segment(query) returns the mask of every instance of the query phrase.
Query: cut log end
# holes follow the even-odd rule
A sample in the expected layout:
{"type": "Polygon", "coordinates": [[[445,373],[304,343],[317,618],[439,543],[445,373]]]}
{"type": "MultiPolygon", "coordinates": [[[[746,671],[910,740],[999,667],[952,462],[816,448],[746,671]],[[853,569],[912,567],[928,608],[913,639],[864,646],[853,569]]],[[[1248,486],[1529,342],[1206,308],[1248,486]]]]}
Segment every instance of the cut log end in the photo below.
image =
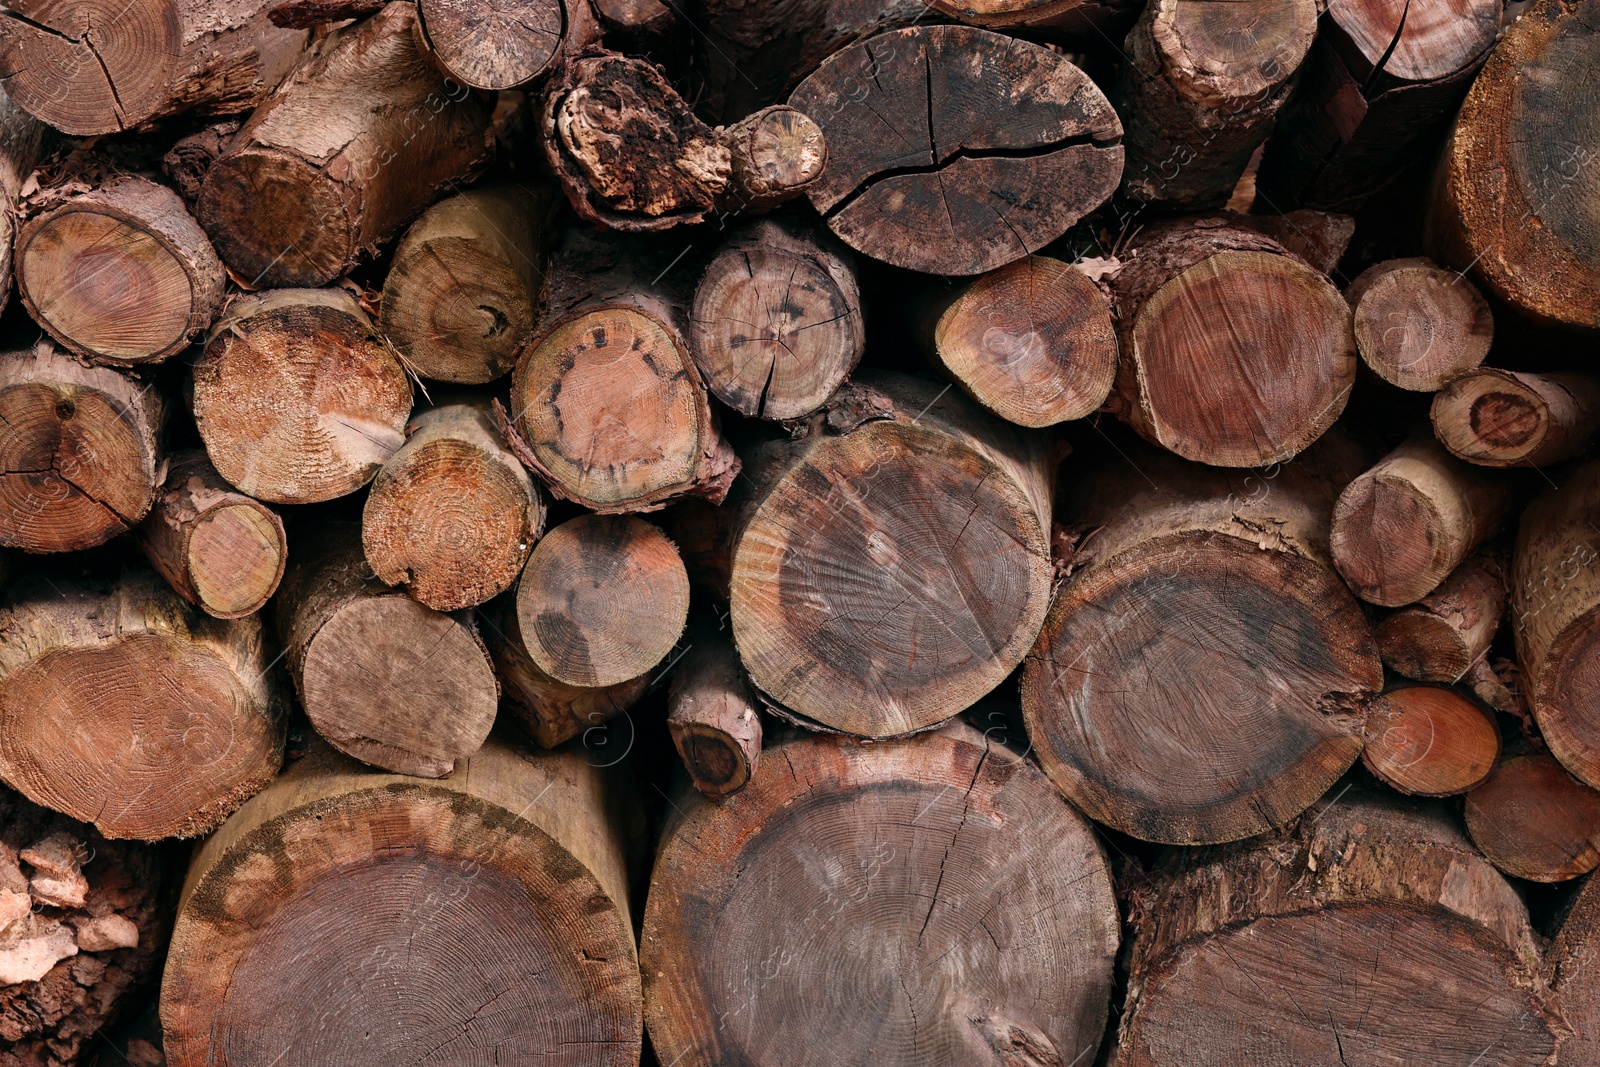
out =
{"type": "Polygon", "coordinates": [[[1472,283],[1456,272],[1446,270],[1425,259],[1405,259],[1376,264],[1355,279],[1346,295],[1353,309],[1354,335],[1363,360],[1381,379],[1406,390],[1432,392],[1443,388],[1452,378],[1483,363],[1493,339],[1493,321],[1488,304],[1472,283]]]}
{"type": "Polygon", "coordinates": [[[187,566],[202,607],[219,618],[238,617],[259,610],[275,590],[286,565],[286,549],[281,521],[264,507],[241,504],[225,504],[197,520],[190,536],[187,566]]]}
{"type": "Polygon", "coordinates": [[[668,729],[695,787],[704,795],[718,800],[745,788],[760,763],[763,730],[754,697],[729,639],[704,625],[691,632],[689,644],[675,672],[669,696],[668,729]]]}
{"type": "Polygon", "coordinates": [[[730,153],[730,183],[723,200],[731,209],[752,212],[765,211],[800,195],[822,176],[827,160],[826,142],[820,126],[806,114],[784,104],[766,108],[719,132],[719,137],[730,153]]]}
{"type": "Polygon", "coordinates": [[[357,219],[351,217],[341,186],[324,172],[290,152],[253,146],[224,156],[208,169],[196,206],[196,214],[222,258],[239,278],[255,287],[315,286],[328,284],[343,275],[357,253],[357,219]]]}
{"type": "Polygon", "coordinates": [[[1429,686],[1405,686],[1369,701],[1362,758],[1374,775],[1397,790],[1412,795],[1436,797],[1452,796],[1477,788],[1493,772],[1500,753],[1500,733],[1490,713],[1469,698],[1450,688],[1429,686]]]}
{"type": "Polygon", "coordinates": [[[517,0],[513,3],[493,3],[488,0],[420,0],[417,33],[433,59],[454,78],[473,88],[493,91],[515,89],[530,82],[549,69],[560,50],[565,30],[562,0],[517,0]]]}
{"type": "Polygon", "coordinates": [[[1600,405],[1600,385],[1590,376],[1569,374],[1537,375],[1481,368],[1455,378],[1434,397],[1430,414],[1436,437],[1457,457],[1482,466],[1501,467],[1543,466],[1578,454],[1593,436],[1600,405]]]}
{"type": "Polygon", "coordinates": [[[1564,881],[1586,873],[1600,865],[1600,794],[1572,777],[1555,758],[1543,753],[1513,756],[1503,761],[1487,781],[1467,795],[1464,812],[1467,830],[1478,848],[1501,870],[1514,876],[1541,882],[1564,881]]]}

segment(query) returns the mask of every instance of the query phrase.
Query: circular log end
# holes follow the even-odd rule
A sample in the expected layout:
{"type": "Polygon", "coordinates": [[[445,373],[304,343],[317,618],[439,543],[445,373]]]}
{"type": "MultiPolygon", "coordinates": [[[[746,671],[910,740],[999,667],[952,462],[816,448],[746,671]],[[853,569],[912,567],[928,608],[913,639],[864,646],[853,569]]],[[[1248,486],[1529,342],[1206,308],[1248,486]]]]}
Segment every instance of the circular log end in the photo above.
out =
{"type": "Polygon", "coordinates": [[[1329,17],[1360,61],[1353,74],[1363,79],[1380,66],[1386,79],[1413,82],[1426,82],[1449,77],[1469,68],[1494,42],[1501,25],[1502,5],[1499,0],[1414,0],[1409,4],[1396,5],[1383,0],[1336,0],[1328,5],[1329,17]]]}
{"type": "Polygon", "coordinates": [[[1576,878],[1600,864],[1600,794],[1572,777],[1553,756],[1539,753],[1513,757],[1502,762],[1487,782],[1467,794],[1464,811],[1468,834],[1488,859],[1507,874],[1540,882],[1555,882],[1576,878]]]}
{"type": "Polygon", "coordinates": [[[288,153],[254,146],[221,158],[207,172],[196,205],[196,214],[221,258],[245,285],[262,288],[327,285],[342,276],[356,260],[357,220],[352,214],[354,197],[329,174],[288,153]]]}
{"type": "Polygon", "coordinates": [[[1404,677],[1423,681],[1454,682],[1463,677],[1472,665],[1473,656],[1460,629],[1432,611],[1406,608],[1389,615],[1375,629],[1375,637],[1384,665],[1404,677]]]}
{"type": "Polygon", "coordinates": [[[1360,476],[1343,490],[1335,505],[1330,537],[1330,554],[1337,569],[1361,599],[1380,606],[1397,607],[1415,602],[1433,590],[1450,571],[1450,528],[1432,499],[1408,480],[1367,475],[1360,476]]]}
{"type": "Polygon", "coordinates": [[[685,765],[690,768],[697,788],[709,796],[728,796],[741,790],[750,780],[751,768],[745,753],[725,731],[698,724],[690,724],[675,731],[674,738],[685,765]]]}
{"type": "Polygon", "coordinates": [[[1509,372],[1485,370],[1458,377],[1434,396],[1430,414],[1437,437],[1451,453],[1464,460],[1484,466],[1509,467],[1522,465],[1542,449],[1551,430],[1551,411],[1547,399],[1509,372]]]}
{"type": "Polygon", "coordinates": [[[287,563],[287,548],[282,521],[270,510],[258,504],[228,503],[214,509],[197,519],[190,533],[186,553],[187,574],[203,609],[212,616],[227,619],[242,617],[261,609],[276,590],[287,563]]]}
{"type": "MultiPolygon", "coordinates": [[[[1591,608],[1559,631],[1533,673],[1529,702],[1541,733],[1552,754],[1577,778],[1600,789],[1600,715],[1593,695],[1600,690],[1600,610],[1591,608]]],[[[1519,611],[1550,611],[1551,593],[1545,590],[1562,578],[1546,579],[1542,575],[1527,579],[1533,597],[1523,601],[1519,611]]]]}
{"type": "Polygon", "coordinates": [[[1240,111],[1239,101],[1250,107],[1252,97],[1268,98],[1298,70],[1313,41],[1320,12],[1316,0],[1233,0],[1225,5],[1198,0],[1157,0],[1151,29],[1165,74],[1175,87],[1194,102],[1240,111]]]}
{"type": "Polygon", "coordinates": [[[1425,260],[1411,260],[1396,264],[1378,264],[1351,285],[1360,289],[1353,316],[1354,334],[1363,359],[1379,377],[1405,390],[1436,392],[1458,374],[1481,365],[1493,340],[1493,319],[1486,300],[1473,284],[1456,272],[1445,270],[1425,260]]]}
{"type": "Polygon", "coordinates": [[[488,0],[419,0],[417,30],[432,58],[449,74],[467,86],[487,91],[509,90],[523,86],[547,70],[560,49],[564,32],[563,4],[558,0],[520,0],[510,4],[488,0]]]}
{"type": "Polygon", "coordinates": [[[419,376],[439,381],[467,384],[489,383],[510,371],[535,322],[534,299],[510,262],[488,251],[480,240],[451,236],[432,239],[419,247],[402,245],[386,280],[380,314],[384,333],[419,376]]]}
{"type": "Polygon", "coordinates": [[[1407,686],[1382,695],[1369,702],[1363,756],[1366,765],[1381,781],[1406,794],[1435,797],[1452,796],[1477,788],[1493,771],[1500,752],[1500,733],[1490,714],[1469,698],[1445,687],[1407,686]]]}

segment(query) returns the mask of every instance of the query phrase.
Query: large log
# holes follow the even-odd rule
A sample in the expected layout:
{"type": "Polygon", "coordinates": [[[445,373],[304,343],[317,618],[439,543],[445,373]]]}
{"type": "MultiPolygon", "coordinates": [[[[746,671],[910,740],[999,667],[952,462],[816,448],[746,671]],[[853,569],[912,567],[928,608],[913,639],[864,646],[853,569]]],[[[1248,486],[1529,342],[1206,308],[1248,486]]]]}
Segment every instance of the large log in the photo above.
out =
{"type": "Polygon", "coordinates": [[[1475,464],[1493,467],[1544,467],[1582,453],[1600,423],[1600,377],[1577,373],[1533,374],[1481,368],[1454,378],[1435,395],[1429,412],[1435,435],[1453,455],[1475,464]]]}
{"type": "Polygon", "coordinates": [[[1494,324],[1488,304],[1471,282],[1455,272],[1445,270],[1424,257],[1388,260],[1368,268],[1351,283],[1344,294],[1353,311],[1354,334],[1362,359],[1382,379],[1405,390],[1436,392],[1457,376],[1482,364],[1493,342],[1494,324]]]}
{"type": "Polygon", "coordinates": [[[1515,890],[1472,848],[1445,809],[1354,791],[1334,797],[1288,833],[1223,848],[1176,853],[1157,877],[1143,904],[1131,957],[1127,1004],[1121,1020],[1118,1067],[1255,1067],[1271,1063],[1334,1067],[1363,1063],[1425,1063],[1438,1067],[1553,1067],[1561,1024],[1559,1011],[1539,971],[1539,949],[1525,905],[1515,890]]]}
{"type": "Polygon", "coordinates": [[[1061,589],[1021,675],[1022,705],[1034,752],[1056,785],[1088,816],[1144,840],[1188,844],[1230,841],[1286,826],[1348,769],[1361,754],[1366,699],[1382,686],[1382,669],[1366,620],[1328,559],[1327,533],[1333,498],[1364,458],[1343,437],[1334,435],[1294,462],[1257,476],[1188,464],[1154,449],[1125,450],[1130,461],[1108,461],[1067,488],[1060,514],[1095,533],[1083,547],[1089,558],[1061,589]]]}
{"type": "Polygon", "coordinates": [[[1545,955],[1546,977],[1559,998],[1563,1017],[1571,1032],[1562,1044],[1561,1055],[1567,1062],[1586,1063],[1600,1060],[1600,879],[1589,878],[1564,913],[1561,924],[1545,955]]]}
{"type": "Polygon", "coordinates": [[[472,613],[445,614],[423,606],[401,590],[392,590],[370,575],[357,530],[331,525],[297,529],[296,560],[291,564],[275,602],[277,628],[287,664],[308,718],[321,736],[339,750],[372,765],[401,774],[440,778],[482,746],[493,724],[500,691],[472,613]]]}
{"type": "Polygon", "coordinates": [[[1295,455],[1320,436],[1342,413],[1355,381],[1356,349],[1348,306],[1329,280],[1272,238],[1227,218],[1207,218],[1151,227],[1113,283],[1122,344],[1117,379],[1120,415],[1142,436],[1189,459],[1221,466],[1246,467],[1278,463],[1295,455]]]}
{"type": "Polygon", "coordinates": [[[906,741],[861,747],[841,738],[789,736],[766,754],[775,771],[758,776],[744,791],[715,804],[683,788],[652,876],[641,941],[647,1026],[661,1062],[686,1067],[817,1067],[840,1064],[1061,1064],[1093,1062],[1106,1020],[1118,925],[1108,868],[1090,824],[1064,803],[1030,762],[964,726],[906,741]]]}
{"type": "Polygon", "coordinates": [[[319,286],[337,279],[445,191],[486,164],[492,145],[490,101],[449,81],[419,53],[414,36],[415,5],[396,1],[373,16],[322,37],[284,82],[252,115],[206,174],[195,211],[224,262],[250,286],[319,286]]]}
{"type": "Polygon", "coordinates": [[[1550,754],[1521,750],[1502,760],[1488,779],[1465,797],[1464,820],[1469,837],[1488,860],[1508,875],[1539,882],[1556,882],[1575,878],[1600,866],[1600,793],[1576,780],[1550,754]]]}
{"type": "Polygon", "coordinates": [[[690,631],[690,643],[675,668],[669,695],[667,724],[674,743],[696,789],[711,799],[721,799],[746,787],[760,764],[763,730],[756,698],[728,634],[703,623],[690,631]]]}
{"type": "Polygon", "coordinates": [[[159,440],[166,412],[160,393],[112,369],[83,366],[41,339],[31,350],[0,354],[0,492],[0,545],[36,552],[74,551],[98,545],[132,528],[148,514],[164,475],[159,440]]]}
{"type": "Polygon", "coordinates": [[[266,637],[258,617],[215,621],[186,604],[152,571],[129,571],[116,581],[77,579],[54,573],[35,574],[9,589],[0,610],[0,778],[34,801],[93,825],[107,837],[150,840],[207,833],[278,773],[285,740],[266,637]]]}
{"type": "Polygon", "coordinates": [[[1417,602],[1400,609],[1382,620],[1374,632],[1384,665],[1396,673],[1417,680],[1453,683],[1462,680],[1486,655],[1506,613],[1505,553],[1486,550],[1456,568],[1438,587],[1417,602]]]}
{"type": "Polygon", "coordinates": [[[494,740],[441,782],[374,773],[319,747],[208,840],[190,865],[160,991],[167,1062],[173,1067],[217,1064],[370,1067],[412,1061],[632,1067],[641,1055],[640,992],[628,889],[632,819],[618,782],[573,753],[526,755],[494,740]]]}
{"type": "Polygon", "coordinates": [[[741,657],[757,687],[790,714],[824,727],[863,736],[889,737],[931,727],[966,709],[1012,672],[1035,637],[1049,602],[1051,568],[1048,539],[1055,456],[1043,436],[999,422],[947,387],[880,371],[862,375],[841,391],[823,429],[751,452],[732,533],[731,620],[741,657]]]}
{"type": "Polygon", "coordinates": [[[403,431],[413,402],[410,380],[351,293],[338,288],[326,290],[278,290],[244,297],[234,302],[213,329],[193,376],[193,414],[211,461],[228,482],[254,497],[277,503],[314,503],[348,494],[364,486],[404,443],[403,431]]]}
{"type": "Polygon", "coordinates": [[[901,268],[948,275],[976,275],[1036,252],[1106,201],[1115,190],[1123,165],[1122,126],[1108,100],[1079,68],[1045,47],[966,26],[926,26],[885,32],[839,51],[795,89],[788,102],[819,122],[828,146],[828,168],[807,195],[835,233],[857,250],[901,268]]]}
{"type": "Polygon", "coordinates": [[[7,94],[31,114],[70,135],[91,136],[114,133],[193,108],[217,114],[249,110],[264,98],[294,65],[307,39],[305,31],[277,28],[265,15],[274,0],[243,0],[220,7],[208,0],[18,0],[0,18],[0,79],[7,94]]]}
{"type": "Polygon", "coordinates": [[[1600,60],[1600,4],[1592,0],[1541,0],[1507,29],[1478,74],[1459,113],[1434,181],[1427,228],[1433,256],[1446,266],[1470,272],[1491,292],[1534,319],[1600,328],[1600,305],[1586,296],[1600,285],[1600,204],[1591,194],[1597,112],[1588,94],[1570,91],[1600,60]]]}

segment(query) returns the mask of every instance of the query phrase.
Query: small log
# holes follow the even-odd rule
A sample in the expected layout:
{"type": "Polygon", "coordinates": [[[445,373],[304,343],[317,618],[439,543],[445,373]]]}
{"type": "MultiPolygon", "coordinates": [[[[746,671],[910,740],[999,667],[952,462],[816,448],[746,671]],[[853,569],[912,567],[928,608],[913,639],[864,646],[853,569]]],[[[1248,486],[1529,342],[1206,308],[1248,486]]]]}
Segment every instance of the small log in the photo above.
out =
{"type": "Polygon", "coordinates": [[[1439,586],[1416,603],[1395,611],[1380,622],[1374,633],[1384,665],[1397,674],[1417,680],[1452,683],[1462,681],[1486,654],[1505,616],[1507,600],[1503,554],[1483,551],[1458,567],[1439,586]]]}
{"type": "Polygon", "coordinates": [[[675,670],[668,698],[668,730],[697,791],[713,800],[728,797],[746,787],[760,764],[763,730],[755,695],[728,636],[704,625],[693,630],[690,643],[675,670]]]}
{"type": "Polygon", "coordinates": [[[15,263],[19,295],[32,317],[65,347],[96,362],[125,366],[157,362],[185,349],[196,336],[210,327],[222,305],[226,273],[204,232],[174,191],[140,177],[124,176],[112,180],[26,222],[16,240],[15,263]]]}
{"type": "Polygon", "coordinates": [[[707,266],[695,290],[689,328],[690,352],[710,391],[740,414],[778,420],[801,418],[819,409],[859,363],[866,347],[860,293],[852,255],[834,239],[808,226],[765,219],[734,233],[707,266]]]}
{"type": "Polygon", "coordinates": [[[190,864],[161,986],[161,1012],[169,1067],[214,1064],[220,1049],[233,1064],[361,1064],[397,1062],[437,1046],[436,1056],[568,1067],[633,1067],[641,1053],[640,990],[628,888],[633,813],[616,778],[590,765],[577,752],[525,754],[493,740],[444,781],[426,781],[371,772],[319,746],[208,841],[190,864]],[[313,929],[338,929],[339,937],[305,937],[313,929]]]}
{"type": "Polygon", "coordinates": [[[1567,908],[1554,938],[1544,956],[1547,979],[1559,998],[1563,1017],[1571,1032],[1562,1043],[1561,1056],[1570,1063],[1596,1062],[1600,1057],[1600,879],[1589,878],[1567,908]]]}
{"type": "Polygon", "coordinates": [[[207,171],[195,212],[224,262],[251,287],[321,286],[334,281],[368,255],[445,190],[472,176],[490,158],[492,103],[470,90],[449,82],[419,53],[413,33],[417,7],[396,1],[371,17],[322,36],[278,89],[256,109],[222,155],[207,171]]]}
{"type": "Polygon", "coordinates": [[[417,376],[441,381],[474,384],[486,383],[508,373],[546,307],[550,247],[554,240],[556,199],[549,187],[503,183],[469,190],[436,203],[411,226],[395,251],[385,283],[379,317],[383,332],[417,376]]]}
{"type": "Polygon", "coordinates": [[[1216,210],[1227,202],[1253,154],[1272,132],[1275,116],[1288,98],[1316,32],[1319,10],[1316,0],[1240,0],[1221,4],[1198,0],[1151,0],[1122,45],[1126,56],[1110,93],[1125,127],[1127,159],[1121,190],[1131,200],[1177,210],[1216,210]]]}
{"type": "Polygon", "coordinates": [[[250,495],[276,503],[314,503],[348,494],[364,486],[404,443],[403,431],[412,406],[412,388],[403,368],[352,295],[343,289],[280,290],[245,297],[232,304],[214,327],[193,376],[193,413],[211,461],[228,482],[250,495]]]}
{"type": "Polygon", "coordinates": [[[548,71],[561,53],[568,10],[586,4],[588,0],[518,0],[509,3],[486,0],[417,0],[416,36],[420,48],[453,79],[472,88],[490,91],[509,90],[524,86],[548,71]]]}
{"type": "Polygon", "coordinates": [[[1348,305],[1330,282],[1273,238],[1220,217],[1172,223],[1147,229],[1134,254],[1112,282],[1122,347],[1117,379],[1118,415],[1146,439],[1196,462],[1232,467],[1264,466],[1290,459],[1322,435],[1342,413],[1354,384],[1357,358],[1348,305]]]}
{"type": "Polygon", "coordinates": [[[1518,891],[1476,853],[1442,804],[1351,791],[1338,793],[1289,832],[1224,848],[1173,852],[1142,902],[1119,1037],[1120,1067],[1166,1067],[1281,1063],[1325,1067],[1384,1061],[1448,1067],[1554,1067],[1562,1025],[1559,1009],[1540,973],[1539,944],[1518,891]]]}
{"type": "Polygon", "coordinates": [[[593,0],[591,5],[603,28],[608,34],[624,43],[626,53],[646,54],[671,45],[670,36],[678,21],[679,9],[660,0],[593,0]]]}
{"type": "Polygon", "coordinates": [[[183,598],[215,618],[228,619],[247,616],[261,609],[277,589],[287,562],[287,545],[282,521],[271,508],[227,485],[201,450],[173,455],[163,487],[146,521],[136,530],[142,549],[155,567],[183,598]]]}
{"type": "Polygon", "coordinates": [[[240,0],[221,9],[206,0],[17,0],[0,17],[0,78],[9,97],[36,117],[71,136],[97,136],[131,129],[192,108],[217,115],[250,110],[266,97],[292,67],[306,43],[306,32],[275,27],[265,13],[276,0],[240,0]]]}
{"type": "Polygon", "coordinates": [[[1363,762],[1378,779],[1405,794],[1430,797],[1454,796],[1478,788],[1495,772],[1501,749],[1500,731],[1490,712],[1459,691],[1444,686],[1408,685],[1389,690],[1368,703],[1363,762]]]}
{"type": "Polygon", "coordinates": [[[148,840],[206,834],[278,773],[285,745],[280,708],[268,670],[273,661],[258,617],[216,622],[187,605],[152,571],[129,571],[116,581],[76,580],[60,574],[37,574],[9,588],[0,613],[0,778],[36,802],[93,825],[106,837],[148,840]]]}
{"type": "Polygon", "coordinates": [[[523,466],[502,443],[487,404],[449,404],[422,413],[407,428],[407,441],[385,464],[374,479],[363,510],[362,537],[366,559],[380,582],[401,586],[426,607],[445,612],[477,606],[512,586],[544,528],[544,500],[523,466]]]}
{"type": "Polygon", "coordinates": [[[718,140],[730,153],[729,183],[722,195],[723,208],[752,214],[764,213],[802,194],[822,176],[827,162],[827,146],[820,126],[807,115],[788,105],[771,105],[731,125],[718,130],[718,140]]]}
{"type": "Polygon", "coordinates": [[[1073,266],[1047,257],[1031,256],[973,280],[945,308],[934,326],[932,352],[939,366],[965,392],[992,413],[1025,427],[1044,427],[1087,416],[1104,405],[1114,382],[1117,366],[1117,339],[1109,300],[1099,286],[1073,266]]]}
{"type": "Polygon", "coordinates": [[[1334,507],[1330,540],[1333,562],[1358,596],[1372,604],[1391,607],[1414,603],[1434,591],[1479,545],[1498,532],[1512,505],[1511,485],[1484,471],[1454,458],[1431,436],[1415,435],[1345,487],[1334,507]]]}
{"type": "Polygon", "coordinates": [[[449,775],[457,762],[481,748],[494,720],[500,690],[472,613],[443,614],[424,606],[402,591],[391,590],[370,575],[355,530],[327,526],[297,532],[297,559],[288,570],[276,602],[277,629],[290,672],[309,720],[321,736],[340,751],[387,771],[437,779],[449,775]]]}
{"type": "Polygon", "coordinates": [[[1105,202],[1115,190],[1123,164],[1122,125],[1108,100],[1080,69],[1048,48],[966,26],[923,26],[883,33],[840,50],[796,88],[788,102],[817,121],[828,144],[828,167],[807,195],[835,233],[857,250],[897,267],[945,275],[978,275],[1034,253],[1105,202]]]}
{"type": "Polygon", "coordinates": [[[1353,311],[1353,327],[1358,349],[1364,361],[1380,378],[1404,390],[1435,392],[1459,375],[1479,366],[1488,355],[1495,328],[1488,304],[1472,283],[1457,273],[1443,269],[1424,257],[1385,261],[1368,268],[1351,283],[1345,295],[1353,311]]]}
{"type": "Polygon", "coordinates": [[[48,341],[41,341],[30,350],[0,354],[0,471],[0,545],[37,553],[73,551],[99,545],[137,525],[149,511],[164,476],[164,460],[158,445],[166,410],[159,393],[114,370],[83,365],[56,350],[48,341]]]}
{"type": "Polygon", "coordinates": [[[1542,752],[1521,752],[1502,761],[1487,782],[1467,794],[1464,811],[1465,825],[1474,843],[1487,858],[1506,874],[1538,882],[1558,882],[1578,877],[1600,865],[1600,793],[1573,778],[1554,757],[1542,752]]]}
{"type": "Polygon", "coordinates": [[[238,119],[229,119],[208,126],[175,142],[162,158],[161,167],[173,188],[188,205],[192,205],[199,195],[206,173],[210,167],[227,149],[228,144],[237,132],[241,124],[238,119]]]}
{"type": "Polygon", "coordinates": [[[1586,447],[1600,423],[1600,378],[1585,374],[1533,374],[1481,368],[1455,378],[1435,395],[1429,414],[1437,437],[1452,454],[1469,462],[1488,467],[1543,467],[1576,456],[1586,447]]]}
{"type": "Polygon", "coordinates": [[[928,1063],[1059,1064],[1094,1062],[1107,1016],[1119,929],[1108,866],[1091,825],[1060,798],[1031,763],[967,726],[959,726],[915,739],[869,746],[813,735],[790,735],[766,754],[780,772],[760,774],[743,792],[715,804],[685,786],[674,801],[680,811],[659,849],[640,939],[646,1022],[660,1062],[692,1067],[739,1063],[758,1067],[851,1061],[870,1049],[870,1062],[897,1067],[928,1063]],[[838,984],[848,974],[851,990],[881,990],[870,1012],[838,984]],[[785,902],[781,921],[771,913],[775,893],[785,902]]]}

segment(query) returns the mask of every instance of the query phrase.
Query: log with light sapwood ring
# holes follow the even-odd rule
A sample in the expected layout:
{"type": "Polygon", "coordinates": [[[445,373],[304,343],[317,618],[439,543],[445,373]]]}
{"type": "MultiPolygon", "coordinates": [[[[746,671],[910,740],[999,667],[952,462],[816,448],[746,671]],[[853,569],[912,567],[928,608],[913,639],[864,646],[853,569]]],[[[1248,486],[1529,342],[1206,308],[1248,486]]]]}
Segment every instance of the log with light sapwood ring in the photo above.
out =
{"type": "Polygon", "coordinates": [[[1588,374],[1570,373],[1538,374],[1481,368],[1456,377],[1435,395],[1430,411],[1435,436],[1457,457],[1485,467],[1541,467],[1573,457],[1583,450],[1600,424],[1600,379],[1588,374]]]}
{"type": "Polygon", "coordinates": [[[629,892],[631,811],[620,779],[587,763],[579,752],[525,754],[496,739],[440,782],[374,773],[319,745],[208,841],[190,864],[160,991],[166,1062],[172,1066],[241,1065],[384,1067],[433,1050],[429,1060],[579,1067],[633,1067],[641,1054],[641,998],[629,892]],[[306,938],[307,930],[337,928],[340,936],[306,938]]]}
{"type": "Polygon", "coordinates": [[[1456,568],[1432,593],[1382,619],[1374,633],[1384,665],[1396,673],[1416,680],[1452,683],[1460,681],[1485,657],[1506,613],[1507,597],[1503,552],[1484,551],[1456,568]]]}
{"type": "Polygon", "coordinates": [[[753,214],[764,213],[802,194],[822,176],[827,162],[826,142],[819,124],[803,113],[787,105],[772,105],[750,115],[736,123],[718,130],[718,140],[730,151],[730,181],[721,198],[726,209],[753,214]]]}
{"type": "Polygon", "coordinates": [[[1549,753],[1523,751],[1504,759],[1487,781],[1467,795],[1464,808],[1465,826],[1475,845],[1493,864],[1509,875],[1539,882],[1555,882],[1573,879],[1600,866],[1600,793],[1575,779],[1549,753]]]}
{"type": "Polygon", "coordinates": [[[420,48],[452,78],[475,89],[494,91],[515,89],[536,79],[552,67],[562,47],[566,9],[586,0],[515,0],[509,3],[480,0],[418,0],[415,30],[420,48]]]}
{"type": "Polygon", "coordinates": [[[276,590],[286,567],[288,552],[283,523],[274,510],[232,487],[218,474],[202,450],[172,456],[165,482],[148,517],[137,530],[139,541],[149,559],[180,595],[212,616],[225,619],[242,617],[261,609],[276,590]]]}
{"type": "Polygon", "coordinates": [[[868,1057],[875,1065],[1092,1063],[1105,1025],[1119,930],[1108,867],[1091,825],[1061,799],[1034,765],[963,724],[912,739],[863,747],[841,738],[794,733],[767,751],[769,768],[742,791],[715,804],[684,787],[674,802],[684,814],[669,828],[653,872],[641,939],[647,1027],[660,1060],[684,1067],[821,1067],[868,1057]],[[775,889],[786,903],[783,921],[773,921],[770,904],[775,889]]]}
{"type": "Polygon", "coordinates": [[[1498,726],[1490,712],[1459,691],[1443,686],[1409,685],[1392,689],[1368,702],[1363,762],[1378,779],[1405,794],[1434,797],[1455,796],[1480,786],[1494,771],[1500,755],[1501,740],[1498,726]]]}
{"type": "Polygon", "coordinates": [[[128,366],[159,361],[187,347],[194,337],[210,327],[223,302],[226,275],[206,235],[175,192],[143,178],[124,175],[24,223],[17,238],[15,257],[19,295],[32,317],[65,347],[97,362],[128,366]]]}
{"type": "Polygon", "coordinates": [[[690,643],[675,667],[668,699],[668,730],[695,787],[706,796],[718,800],[746,787],[759,766],[763,734],[757,701],[728,635],[705,624],[692,629],[689,636],[690,643]]]}
{"type": "Polygon", "coordinates": [[[1441,389],[1455,377],[1480,365],[1489,352],[1495,327],[1488,304],[1476,287],[1461,274],[1443,269],[1424,257],[1384,261],[1367,269],[1350,284],[1345,295],[1353,311],[1354,335],[1363,360],[1380,378],[1403,389],[1431,392],[1441,389]]]}
{"type": "Polygon", "coordinates": [[[109,837],[147,840],[204,834],[279,773],[285,734],[267,638],[258,617],[214,621],[185,603],[151,570],[129,570],[119,579],[107,582],[42,573],[8,589],[0,620],[0,778],[36,802],[88,823],[109,837]]]}
{"type": "Polygon", "coordinates": [[[1122,124],[1101,91],[1073,63],[1044,47],[967,26],[922,26],[880,34],[837,51],[793,91],[788,102],[818,122],[828,146],[828,167],[807,195],[835,233],[859,251],[895,266],[935,274],[968,275],[983,273],[1038,251],[1111,197],[1123,170],[1122,124]]]}

